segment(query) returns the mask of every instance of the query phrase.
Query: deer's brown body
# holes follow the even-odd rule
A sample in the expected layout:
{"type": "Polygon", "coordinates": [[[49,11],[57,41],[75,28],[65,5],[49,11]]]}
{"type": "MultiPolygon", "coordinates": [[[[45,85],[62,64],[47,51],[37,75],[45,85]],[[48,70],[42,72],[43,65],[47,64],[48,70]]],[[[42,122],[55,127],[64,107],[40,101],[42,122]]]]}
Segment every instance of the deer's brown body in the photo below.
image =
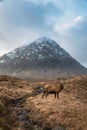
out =
{"type": "Polygon", "coordinates": [[[44,86],[44,91],[43,92],[42,99],[45,95],[46,97],[50,94],[54,94],[56,99],[56,97],[59,98],[59,94],[64,88],[63,84],[61,83],[57,83],[55,84],[48,84],[44,86]]]}

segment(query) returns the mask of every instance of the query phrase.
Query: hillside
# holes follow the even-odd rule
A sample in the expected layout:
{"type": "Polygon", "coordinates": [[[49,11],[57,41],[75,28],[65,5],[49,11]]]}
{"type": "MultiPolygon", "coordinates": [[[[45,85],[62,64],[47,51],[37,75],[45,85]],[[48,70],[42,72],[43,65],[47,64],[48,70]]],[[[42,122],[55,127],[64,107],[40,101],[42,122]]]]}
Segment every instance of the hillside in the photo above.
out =
{"type": "Polygon", "coordinates": [[[46,84],[58,82],[60,81],[60,79],[47,81],[30,81],[32,80],[27,81],[21,80],[14,77],[10,77],[3,75],[5,76],[0,76],[0,130],[86,130],[87,128],[87,80],[87,76],[81,76],[65,79],[63,78],[62,80],[65,84],[64,90],[60,93],[59,99],[55,99],[53,94],[48,95],[47,99],[44,97],[42,100],[42,93],[40,93],[40,91],[39,86],[42,84],[46,83],[46,84]]]}
{"type": "Polygon", "coordinates": [[[7,74],[19,77],[20,78],[45,78],[43,77],[50,78],[54,78],[66,76],[78,75],[87,74],[87,69],[84,67],[72,57],[71,57],[69,53],[67,52],[62,48],[61,48],[59,44],[53,40],[46,38],[41,38],[31,43],[28,43],[23,46],[19,47],[12,51],[7,54],[6,54],[1,57],[0,58],[0,74],[7,74]]]}

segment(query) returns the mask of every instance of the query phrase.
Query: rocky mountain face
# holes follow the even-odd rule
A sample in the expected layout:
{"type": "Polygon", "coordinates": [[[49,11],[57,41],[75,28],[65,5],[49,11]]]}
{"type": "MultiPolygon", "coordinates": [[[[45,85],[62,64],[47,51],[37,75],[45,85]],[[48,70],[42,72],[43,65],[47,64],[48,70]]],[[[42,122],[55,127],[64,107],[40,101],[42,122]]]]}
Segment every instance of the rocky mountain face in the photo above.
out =
{"type": "Polygon", "coordinates": [[[87,69],[84,67],[73,58],[62,48],[54,41],[44,37],[35,41],[30,44],[29,43],[24,45],[24,46],[19,47],[12,51],[7,54],[6,54],[1,57],[0,58],[0,73],[3,74],[7,74],[14,75],[19,77],[23,77],[27,78],[28,77],[35,78],[42,77],[40,78],[47,77],[55,77],[72,75],[87,74],[87,69]]]}

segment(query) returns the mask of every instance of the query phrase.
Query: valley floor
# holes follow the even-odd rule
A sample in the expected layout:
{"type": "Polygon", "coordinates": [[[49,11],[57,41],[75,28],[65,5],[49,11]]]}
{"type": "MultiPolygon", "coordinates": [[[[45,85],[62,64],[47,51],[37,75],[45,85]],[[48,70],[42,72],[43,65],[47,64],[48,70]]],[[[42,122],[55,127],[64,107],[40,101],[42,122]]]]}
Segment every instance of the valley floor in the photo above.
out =
{"type": "MultiPolygon", "coordinates": [[[[60,91],[59,99],[55,99],[53,94],[49,94],[47,98],[44,97],[42,100],[42,92],[41,94],[38,86],[39,86],[44,83],[53,83],[56,81],[41,81],[35,82],[37,81],[24,81],[13,77],[5,76],[0,76],[0,130],[86,130],[87,128],[87,76],[83,76],[70,78],[66,79],[67,81],[67,85],[66,83],[64,89],[61,93],[60,91]]],[[[64,80],[65,82],[65,79],[61,79],[64,80]]]]}

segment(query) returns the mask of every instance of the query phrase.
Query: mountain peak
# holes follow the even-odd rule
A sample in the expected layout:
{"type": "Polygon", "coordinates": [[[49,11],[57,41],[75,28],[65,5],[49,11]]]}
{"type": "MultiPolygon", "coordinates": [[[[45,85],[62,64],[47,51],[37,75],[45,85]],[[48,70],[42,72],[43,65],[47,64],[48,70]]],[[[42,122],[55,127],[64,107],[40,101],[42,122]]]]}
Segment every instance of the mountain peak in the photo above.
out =
{"type": "MultiPolygon", "coordinates": [[[[58,47],[60,48],[59,44],[55,41],[47,37],[42,37],[33,42],[33,45],[48,46],[50,47],[54,47],[53,48],[57,46],[58,47]]],[[[32,43],[31,42],[31,44],[32,44],[32,43]]]]}
{"type": "Polygon", "coordinates": [[[39,38],[35,41],[41,41],[39,42],[44,41],[52,41],[50,38],[46,37],[42,37],[40,38],[39,38]]]}
{"type": "Polygon", "coordinates": [[[36,40],[30,43],[25,44],[20,47],[19,48],[23,49],[29,46],[34,45],[43,45],[41,46],[46,45],[56,46],[56,44],[59,48],[60,47],[57,42],[47,37],[42,37],[40,38],[39,38],[36,40]]]}
{"type": "Polygon", "coordinates": [[[56,43],[57,44],[55,41],[47,37],[42,37],[38,39],[34,42],[37,44],[40,44],[45,43],[43,44],[50,43],[51,44],[56,43]]]}

